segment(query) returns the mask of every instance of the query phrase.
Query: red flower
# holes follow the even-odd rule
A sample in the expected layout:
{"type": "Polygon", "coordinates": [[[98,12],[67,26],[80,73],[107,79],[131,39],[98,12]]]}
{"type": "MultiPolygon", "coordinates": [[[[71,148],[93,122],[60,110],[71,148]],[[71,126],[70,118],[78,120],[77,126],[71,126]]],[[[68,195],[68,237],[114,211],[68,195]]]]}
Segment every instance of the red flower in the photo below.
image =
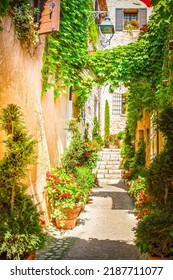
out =
{"type": "Polygon", "coordinates": [[[69,193],[62,193],[64,194],[60,194],[59,197],[62,198],[66,198],[71,196],[71,194],[69,193]]]}
{"type": "Polygon", "coordinates": [[[46,225],[46,223],[43,219],[41,222],[41,225],[46,225]]]}
{"type": "Polygon", "coordinates": [[[84,154],[86,157],[89,157],[89,152],[87,151],[85,151],[84,154]]]}
{"type": "Polygon", "coordinates": [[[151,211],[149,208],[148,210],[144,210],[144,213],[148,215],[152,212],[151,211]]]}
{"type": "Polygon", "coordinates": [[[140,213],[138,214],[136,219],[140,219],[142,216],[142,214],[140,213]]]}

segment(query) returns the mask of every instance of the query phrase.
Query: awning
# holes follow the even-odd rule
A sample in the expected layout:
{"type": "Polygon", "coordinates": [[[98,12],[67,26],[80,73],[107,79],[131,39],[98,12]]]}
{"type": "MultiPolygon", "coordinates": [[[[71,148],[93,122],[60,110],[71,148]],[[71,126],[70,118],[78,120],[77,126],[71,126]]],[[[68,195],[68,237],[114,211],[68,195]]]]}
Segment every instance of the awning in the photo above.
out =
{"type": "Polygon", "coordinates": [[[147,7],[150,7],[151,5],[151,0],[139,0],[146,4],[147,7]]]}

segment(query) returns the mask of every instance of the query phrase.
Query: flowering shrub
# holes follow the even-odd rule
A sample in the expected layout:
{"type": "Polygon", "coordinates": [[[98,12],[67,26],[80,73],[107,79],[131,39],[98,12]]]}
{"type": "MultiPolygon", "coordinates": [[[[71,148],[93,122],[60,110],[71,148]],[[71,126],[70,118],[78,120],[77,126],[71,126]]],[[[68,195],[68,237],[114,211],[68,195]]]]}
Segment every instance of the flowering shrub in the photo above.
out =
{"type": "Polygon", "coordinates": [[[48,202],[49,200],[51,208],[53,216],[53,217],[58,218],[62,218],[65,216],[64,211],[64,209],[68,208],[72,208],[77,204],[80,202],[85,203],[87,197],[85,188],[81,188],[76,181],[76,178],[72,175],[66,173],[65,169],[59,168],[52,168],[50,172],[48,171],[46,175],[46,185],[45,190],[48,197],[48,202]]]}
{"type": "Polygon", "coordinates": [[[95,141],[91,141],[93,142],[85,142],[84,145],[85,143],[84,159],[84,165],[92,169],[95,168],[97,162],[99,158],[98,153],[99,150],[100,152],[101,146],[95,141]]]}
{"type": "Polygon", "coordinates": [[[156,207],[158,203],[155,198],[153,198],[149,192],[146,178],[140,176],[136,179],[131,181],[130,183],[129,194],[134,197],[135,203],[135,207],[137,214],[137,219],[142,219],[147,215],[151,214],[152,212],[156,210],[156,207]]]}
{"type": "Polygon", "coordinates": [[[118,138],[116,134],[111,134],[109,135],[105,135],[104,139],[105,147],[109,147],[109,145],[114,145],[116,147],[118,143],[118,138]]]}

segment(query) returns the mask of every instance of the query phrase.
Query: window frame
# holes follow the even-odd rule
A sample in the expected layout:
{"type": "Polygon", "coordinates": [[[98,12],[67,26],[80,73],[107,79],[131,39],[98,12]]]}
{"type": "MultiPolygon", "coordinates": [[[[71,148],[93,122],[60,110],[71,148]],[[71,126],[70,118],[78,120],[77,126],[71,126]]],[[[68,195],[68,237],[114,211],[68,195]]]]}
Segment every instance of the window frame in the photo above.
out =
{"type": "Polygon", "coordinates": [[[128,13],[135,12],[133,13],[137,15],[137,20],[139,24],[137,28],[133,28],[139,31],[141,27],[142,27],[147,24],[147,8],[142,8],[136,9],[132,8],[126,9],[128,8],[115,8],[115,30],[118,31],[125,31],[128,29],[125,29],[125,13],[126,13],[130,12],[128,13]]]}

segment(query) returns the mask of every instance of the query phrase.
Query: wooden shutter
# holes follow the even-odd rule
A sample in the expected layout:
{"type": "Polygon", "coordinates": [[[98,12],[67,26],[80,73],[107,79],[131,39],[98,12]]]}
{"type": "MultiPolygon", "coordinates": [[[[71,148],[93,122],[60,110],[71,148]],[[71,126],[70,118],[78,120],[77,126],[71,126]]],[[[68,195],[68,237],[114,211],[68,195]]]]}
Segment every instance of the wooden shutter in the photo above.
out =
{"type": "Polygon", "coordinates": [[[60,18],[60,0],[42,0],[44,1],[39,1],[39,5],[38,6],[41,12],[41,17],[39,23],[39,34],[44,34],[59,30],[60,18]]]}
{"type": "Polygon", "coordinates": [[[115,16],[116,20],[115,23],[116,21],[116,28],[115,29],[119,31],[123,30],[123,26],[124,16],[124,12],[122,8],[116,8],[116,12],[115,16]]]}
{"type": "Polygon", "coordinates": [[[100,11],[107,11],[108,9],[107,5],[107,1],[105,0],[98,0],[99,8],[100,11]]]}
{"type": "Polygon", "coordinates": [[[140,27],[141,27],[147,24],[147,9],[146,8],[143,8],[139,9],[139,21],[140,27]]]}

